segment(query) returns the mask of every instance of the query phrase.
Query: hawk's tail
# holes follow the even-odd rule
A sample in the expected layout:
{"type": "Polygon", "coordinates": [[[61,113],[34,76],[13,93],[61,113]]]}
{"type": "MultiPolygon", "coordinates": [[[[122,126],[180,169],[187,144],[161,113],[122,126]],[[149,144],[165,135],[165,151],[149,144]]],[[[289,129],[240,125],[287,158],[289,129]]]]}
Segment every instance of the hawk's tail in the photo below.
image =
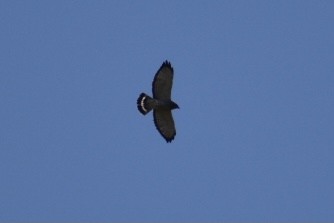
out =
{"type": "Polygon", "coordinates": [[[137,100],[137,107],[140,112],[144,115],[145,115],[152,110],[152,108],[149,103],[149,100],[153,99],[144,93],[141,93],[138,99],[137,100]]]}

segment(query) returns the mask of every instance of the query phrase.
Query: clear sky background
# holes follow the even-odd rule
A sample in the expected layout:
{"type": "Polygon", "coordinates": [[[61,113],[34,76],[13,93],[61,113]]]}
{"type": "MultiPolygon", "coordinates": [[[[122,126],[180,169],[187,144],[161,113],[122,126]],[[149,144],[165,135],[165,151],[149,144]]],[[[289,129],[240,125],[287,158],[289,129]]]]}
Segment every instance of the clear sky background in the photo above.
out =
{"type": "Polygon", "coordinates": [[[255,221],[334,221],[334,25],[334,2],[317,0],[255,1],[0,1],[0,221],[255,221]],[[136,107],[137,96],[142,92],[151,93],[151,84],[155,73],[165,59],[170,60],[175,70],[172,96],[182,109],[173,111],[177,132],[175,140],[168,145],[154,127],[152,114],[141,116],[136,107]]]}

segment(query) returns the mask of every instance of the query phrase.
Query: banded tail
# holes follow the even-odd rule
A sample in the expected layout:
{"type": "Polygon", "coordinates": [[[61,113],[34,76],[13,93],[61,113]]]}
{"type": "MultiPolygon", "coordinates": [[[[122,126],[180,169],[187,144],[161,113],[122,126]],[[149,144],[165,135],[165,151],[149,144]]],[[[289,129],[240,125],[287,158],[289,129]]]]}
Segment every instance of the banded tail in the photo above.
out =
{"type": "Polygon", "coordinates": [[[149,103],[149,100],[153,99],[144,93],[141,93],[138,99],[137,100],[137,107],[140,112],[144,115],[145,115],[152,110],[152,108],[149,103]]]}

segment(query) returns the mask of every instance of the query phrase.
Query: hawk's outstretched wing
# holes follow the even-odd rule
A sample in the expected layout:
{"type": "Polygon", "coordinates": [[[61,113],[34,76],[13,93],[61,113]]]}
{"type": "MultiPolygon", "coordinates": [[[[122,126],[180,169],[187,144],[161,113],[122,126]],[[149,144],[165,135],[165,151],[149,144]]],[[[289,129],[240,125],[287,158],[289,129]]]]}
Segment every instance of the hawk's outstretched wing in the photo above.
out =
{"type": "Polygon", "coordinates": [[[167,142],[171,142],[174,138],[176,134],[176,131],[174,121],[172,115],[171,110],[155,110],[153,111],[154,121],[155,125],[160,134],[164,137],[167,142]]]}
{"type": "Polygon", "coordinates": [[[165,61],[155,75],[152,85],[153,98],[157,99],[166,100],[170,100],[171,98],[171,92],[173,80],[173,68],[170,63],[171,62],[165,61]]]}

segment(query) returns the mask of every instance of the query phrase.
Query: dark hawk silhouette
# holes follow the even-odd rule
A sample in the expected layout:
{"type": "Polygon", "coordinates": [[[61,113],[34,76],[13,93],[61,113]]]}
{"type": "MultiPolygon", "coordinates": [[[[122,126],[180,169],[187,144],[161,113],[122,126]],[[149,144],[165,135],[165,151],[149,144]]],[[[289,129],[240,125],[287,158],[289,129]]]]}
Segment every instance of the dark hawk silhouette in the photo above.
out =
{"type": "Polygon", "coordinates": [[[171,142],[174,138],[176,134],[175,126],[171,110],[179,107],[176,103],[171,100],[171,92],[174,72],[170,62],[166,60],[161,66],[155,75],[152,85],[153,98],[144,93],[141,93],[137,101],[137,107],[140,112],[144,115],[148,113],[153,109],[154,122],[157,129],[162,136],[167,142],[171,142]]]}

